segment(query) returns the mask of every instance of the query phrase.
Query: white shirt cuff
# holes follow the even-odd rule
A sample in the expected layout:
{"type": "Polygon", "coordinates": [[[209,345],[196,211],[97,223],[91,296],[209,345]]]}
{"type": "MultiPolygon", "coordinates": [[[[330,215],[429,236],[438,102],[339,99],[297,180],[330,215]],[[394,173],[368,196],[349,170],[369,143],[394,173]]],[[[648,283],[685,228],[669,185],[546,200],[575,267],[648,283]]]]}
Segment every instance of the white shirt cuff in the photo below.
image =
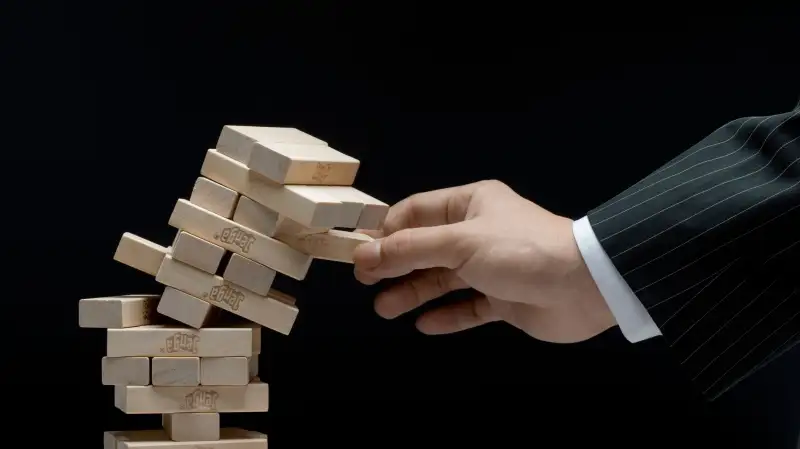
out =
{"type": "Polygon", "coordinates": [[[599,290],[606,301],[624,336],[633,344],[662,334],[643,305],[620,274],[598,240],[587,217],[583,217],[579,220],[573,222],[573,234],[583,258],[599,290]]]}

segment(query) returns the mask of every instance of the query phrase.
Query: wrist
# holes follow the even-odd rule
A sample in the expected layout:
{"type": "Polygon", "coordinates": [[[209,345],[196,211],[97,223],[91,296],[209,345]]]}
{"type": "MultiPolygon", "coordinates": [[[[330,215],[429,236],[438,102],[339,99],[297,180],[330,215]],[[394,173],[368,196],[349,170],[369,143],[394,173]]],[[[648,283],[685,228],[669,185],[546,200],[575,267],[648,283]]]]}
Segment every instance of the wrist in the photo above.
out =
{"type": "Polygon", "coordinates": [[[572,220],[569,220],[569,240],[564,256],[565,263],[567,268],[564,278],[565,297],[569,298],[574,304],[574,313],[580,314],[579,321],[583,323],[591,334],[595,335],[617,325],[616,319],[593,277],[581,253],[572,231],[572,220]]]}

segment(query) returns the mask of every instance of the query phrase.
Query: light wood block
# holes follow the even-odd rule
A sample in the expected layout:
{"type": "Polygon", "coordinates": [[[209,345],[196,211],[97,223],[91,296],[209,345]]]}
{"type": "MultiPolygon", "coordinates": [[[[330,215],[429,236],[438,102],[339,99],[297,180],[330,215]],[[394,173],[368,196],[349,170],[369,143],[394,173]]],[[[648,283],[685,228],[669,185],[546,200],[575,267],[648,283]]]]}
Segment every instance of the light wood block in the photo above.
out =
{"type": "Polygon", "coordinates": [[[282,235],[302,235],[326,232],[331,229],[325,228],[310,228],[299,223],[285,216],[279,216],[276,226],[275,235],[276,237],[282,235]]]}
{"type": "Polygon", "coordinates": [[[151,363],[152,369],[151,382],[153,386],[196,386],[200,385],[200,357],[153,357],[151,363]]]}
{"type": "Polygon", "coordinates": [[[220,439],[220,413],[179,413],[175,414],[162,414],[162,425],[169,438],[174,441],[215,441],[220,439]]]}
{"type": "Polygon", "coordinates": [[[200,207],[204,208],[224,217],[229,218],[231,217],[239,199],[239,193],[231,189],[209,179],[200,176],[195,183],[189,200],[200,207]]]}
{"type": "Polygon", "coordinates": [[[268,449],[267,436],[258,432],[235,428],[222,428],[219,440],[203,441],[185,441],[179,442],[170,440],[166,431],[161,429],[155,430],[121,431],[104,432],[104,449],[268,449]]]}
{"type": "Polygon", "coordinates": [[[336,230],[332,230],[323,233],[289,236],[277,236],[281,240],[294,248],[299,250],[314,257],[314,258],[347,263],[353,263],[353,253],[356,247],[364,243],[371,242],[373,238],[364,234],[352,232],[336,230]]]}
{"type": "Polygon", "coordinates": [[[187,325],[198,329],[209,323],[214,315],[212,305],[207,302],[170,287],[166,287],[157,308],[158,313],[173,319],[187,325]]]}
{"type": "Polygon", "coordinates": [[[147,357],[102,357],[102,385],[132,385],[145,386],[150,384],[150,359],[147,357]]]}
{"type": "Polygon", "coordinates": [[[116,249],[114,256],[114,260],[146,273],[154,275],[158,270],[164,257],[168,252],[167,248],[126,231],[123,235],[116,249]]]}
{"type": "Polygon", "coordinates": [[[158,295],[144,294],[146,295],[133,295],[109,297],[86,298],[79,301],[79,328],[124,328],[156,323],[159,319],[155,312],[159,299],[158,295]]]}
{"type": "Polygon", "coordinates": [[[225,249],[220,246],[184,231],[179,231],[172,245],[171,255],[175,259],[212,274],[215,274],[225,253],[225,249]]]}
{"type": "MultiPolygon", "coordinates": [[[[175,260],[168,256],[164,260],[161,268],[156,276],[156,281],[170,287],[183,291],[188,294],[201,299],[215,306],[263,326],[274,330],[283,334],[288,335],[297,317],[298,310],[293,304],[289,304],[285,299],[287,295],[271,290],[268,296],[263,296],[226,281],[221,277],[209,274],[175,260]]],[[[248,354],[226,354],[223,356],[240,356],[248,354]]]]}
{"type": "Polygon", "coordinates": [[[250,360],[246,357],[220,357],[216,358],[206,357],[200,360],[201,374],[200,384],[208,386],[227,385],[247,385],[251,378],[256,376],[250,376],[250,360]]]}
{"type": "Polygon", "coordinates": [[[207,153],[200,171],[203,175],[240,193],[261,204],[306,226],[330,228],[341,227],[348,218],[343,216],[346,211],[344,204],[325,192],[325,186],[302,185],[279,185],[251,171],[243,164],[210,148],[207,153]]]}
{"type": "Polygon", "coordinates": [[[127,414],[162,414],[196,412],[236,413],[243,412],[267,412],[269,403],[269,391],[268,384],[258,381],[254,381],[245,386],[182,387],[178,386],[167,387],[147,386],[115,386],[115,406],[127,414]]]}
{"type": "Polygon", "coordinates": [[[327,142],[315,137],[296,128],[282,127],[267,127],[236,125],[225,125],[222,130],[216,144],[216,150],[246,165],[250,160],[253,149],[259,142],[294,144],[317,145],[327,146],[327,142]]]}
{"type": "Polygon", "coordinates": [[[269,297],[288,305],[292,305],[292,306],[296,304],[296,299],[289,295],[279,291],[275,289],[271,289],[269,293],[269,297]]]}
{"type": "Polygon", "coordinates": [[[259,354],[253,354],[248,360],[249,371],[248,369],[250,379],[256,378],[259,374],[259,354]]]}
{"type": "Polygon", "coordinates": [[[353,184],[360,164],[358,160],[326,145],[315,145],[266,142],[256,142],[252,148],[248,168],[274,182],[281,184],[322,185],[332,185],[349,186],[353,184]]]}
{"type": "Polygon", "coordinates": [[[286,275],[298,280],[304,279],[313,259],[306,254],[292,248],[284,243],[201,208],[183,199],[179,199],[169,219],[169,225],[186,231],[196,236],[213,242],[230,251],[244,256],[286,275]]]}
{"type": "Polygon", "coordinates": [[[242,196],[234,212],[232,220],[241,225],[252,229],[257,232],[270,237],[274,235],[277,229],[277,225],[280,217],[278,213],[260,204],[245,196],[242,196]]]}
{"type": "Polygon", "coordinates": [[[261,329],[256,326],[247,325],[215,328],[194,329],[182,326],[162,325],[150,325],[123,329],[107,329],[107,356],[112,357],[211,357],[248,356],[261,350],[261,329]]]}
{"type": "Polygon", "coordinates": [[[261,296],[267,296],[269,292],[276,275],[276,271],[266,266],[253,261],[238,254],[233,254],[228,263],[222,277],[229,282],[243,287],[261,296]]]}
{"type": "Polygon", "coordinates": [[[347,187],[331,186],[325,188],[326,193],[340,201],[347,203],[353,202],[361,205],[359,215],[353,226],[348,226],[342,225],[338,227],[348,227],[369,230],[377,230],[381,229],[388,214],[390,207],[389,205],[351,186],[347,187]]]}

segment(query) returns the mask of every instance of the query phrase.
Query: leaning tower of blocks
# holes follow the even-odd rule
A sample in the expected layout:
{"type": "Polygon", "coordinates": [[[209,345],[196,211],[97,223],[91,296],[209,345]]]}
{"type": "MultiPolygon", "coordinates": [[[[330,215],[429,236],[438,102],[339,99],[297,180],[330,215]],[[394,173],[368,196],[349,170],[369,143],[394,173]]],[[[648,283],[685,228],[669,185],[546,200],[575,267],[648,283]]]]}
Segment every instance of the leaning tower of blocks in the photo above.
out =
{"type": "Polygon", "coordinates": [[[303,281],[314,258],[351,264],[354,247],[372,239],[354,229],[380,229],[389,206],[353,187],[359,161],[330,147],[327,143],[295,128],[224,126],[215,147],[206,151],[200,174],[188,199],[178,199],[167,223],[178,231],[174,241],[167,247],[127,232],[122,235],[113,259],[152,276],[164,287],[162,292],[81,299],[79,305],[79,327],[106,329],[107,352],[102,361],[102,383],[114,387],[114,406],[126,414],[159,414],[162,420],[161,429],[104,432],[104,449],[267,449],[267,436],[258,432],[220,426],[220,413],[267,412],[269,403],[269,385],[257,376],[262,327],[288,336],[299,313],[293,298],[271,287],[278,274],[303,281]]]}

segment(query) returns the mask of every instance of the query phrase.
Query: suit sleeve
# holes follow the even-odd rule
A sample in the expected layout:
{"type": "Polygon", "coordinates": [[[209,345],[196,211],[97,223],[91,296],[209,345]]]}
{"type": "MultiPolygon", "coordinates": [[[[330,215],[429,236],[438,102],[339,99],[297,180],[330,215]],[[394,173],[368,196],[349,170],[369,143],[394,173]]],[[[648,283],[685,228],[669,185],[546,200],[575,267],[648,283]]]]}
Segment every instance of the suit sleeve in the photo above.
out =
{"type": "Polygon", "coordinates": [[[800,170],[800,106],[791,112],[769,116],[740,118],[724,125],[688,150],[622,193],[589,213],[587,218],[597,240],[618,273],[644,308],[672,349],[677,361],[703,394],[714,399],[798,342],[800,334],[800,170]]]}

